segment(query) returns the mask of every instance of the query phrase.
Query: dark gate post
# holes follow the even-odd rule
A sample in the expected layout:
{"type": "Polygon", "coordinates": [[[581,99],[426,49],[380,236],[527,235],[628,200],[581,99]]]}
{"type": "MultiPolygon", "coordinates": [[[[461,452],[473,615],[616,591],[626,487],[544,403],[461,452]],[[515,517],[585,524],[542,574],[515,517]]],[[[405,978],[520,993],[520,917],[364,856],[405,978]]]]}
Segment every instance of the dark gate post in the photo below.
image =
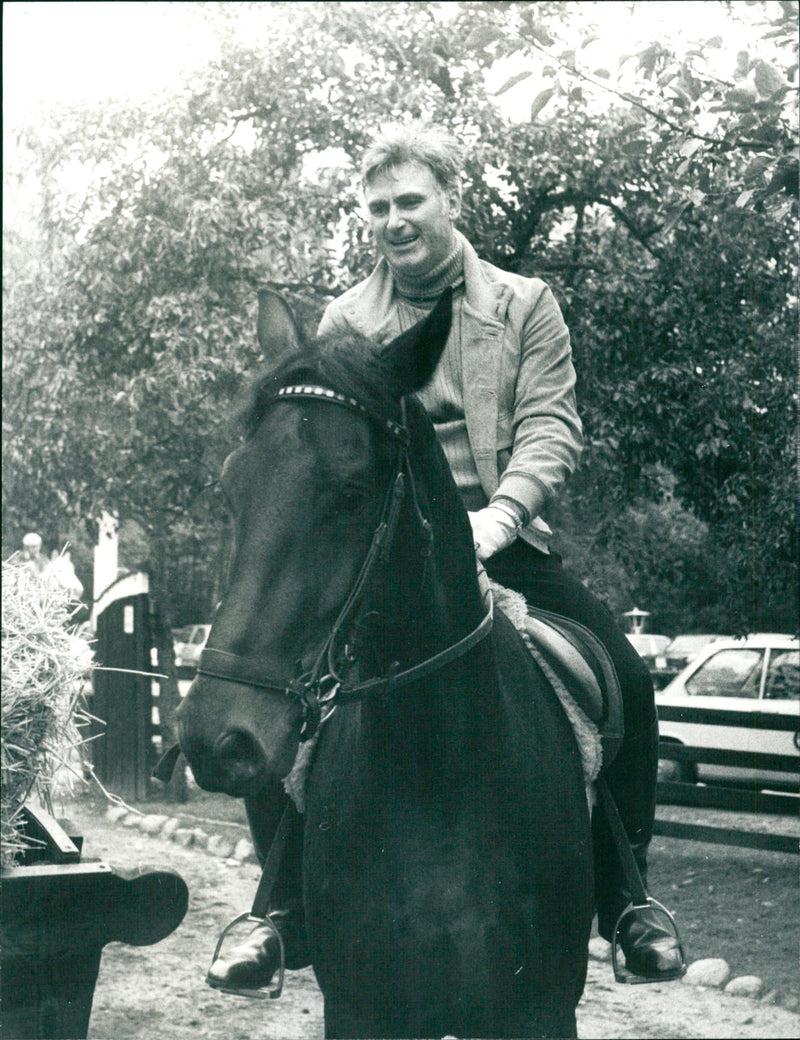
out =
{"type": "Polygon", "coordinates": [[[94,697],[91,712],[102,724],[94,723],[96,738],[93,742],[95,770],[100,781],[113,792],[126,799],[143,800],[148,797],[150,772],[152,768],[152,708],[151,649],[153,645],[150,601],[147,574],[128,574],[109,585],[95,605],[96,629],[95,659],[100,667],[93,672],[94,697]]]}

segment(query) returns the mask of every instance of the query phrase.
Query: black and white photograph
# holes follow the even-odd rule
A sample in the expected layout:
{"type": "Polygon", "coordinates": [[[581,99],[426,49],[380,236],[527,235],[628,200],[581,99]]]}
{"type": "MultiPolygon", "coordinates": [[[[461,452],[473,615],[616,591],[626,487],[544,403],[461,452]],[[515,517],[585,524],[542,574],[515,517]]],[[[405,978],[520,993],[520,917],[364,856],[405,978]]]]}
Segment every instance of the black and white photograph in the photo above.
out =
{"type": "Polygon", "coordinates": [[[0,1030],[7,1040],[533,1040],[767,1040],[800,1036],[800,584],[797,480],[800,6],[796,0],[191,0],[22,2],[3,3],[3,380],[0,1030]]]}

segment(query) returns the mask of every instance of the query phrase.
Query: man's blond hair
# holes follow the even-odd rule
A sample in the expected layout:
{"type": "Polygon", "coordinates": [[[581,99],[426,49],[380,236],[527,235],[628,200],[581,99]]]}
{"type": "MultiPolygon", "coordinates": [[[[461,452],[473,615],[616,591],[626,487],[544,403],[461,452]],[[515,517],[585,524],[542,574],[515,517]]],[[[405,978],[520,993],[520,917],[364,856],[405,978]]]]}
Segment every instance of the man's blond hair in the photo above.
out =
{"type": "Polygon", "coordinates": [[[377,176],[391,168],[407,162],[422,164],[429,167],[442,190],[460,190],[460,177],[463,167],[463,149],[457,140],[446,130],[437,126],[420,122],[412,122],[405,124],[390,124],[383,126],[370,142],[361,164],[362,187],[366,187],[377,176]]]}

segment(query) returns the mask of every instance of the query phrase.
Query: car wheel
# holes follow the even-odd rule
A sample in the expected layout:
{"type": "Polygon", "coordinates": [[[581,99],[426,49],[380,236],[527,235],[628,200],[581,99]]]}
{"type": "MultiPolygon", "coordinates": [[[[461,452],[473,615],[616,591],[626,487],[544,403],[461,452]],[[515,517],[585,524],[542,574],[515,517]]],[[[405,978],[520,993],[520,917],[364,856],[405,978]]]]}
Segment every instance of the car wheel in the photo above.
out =
{"type": "Polygon", "coordinates": [[[696,778],[692,764],[687,762],[671,760],[672,759],[659,759],[658,763],[657,778],[658,782],[671,782],[696,783],[696,778]]]}

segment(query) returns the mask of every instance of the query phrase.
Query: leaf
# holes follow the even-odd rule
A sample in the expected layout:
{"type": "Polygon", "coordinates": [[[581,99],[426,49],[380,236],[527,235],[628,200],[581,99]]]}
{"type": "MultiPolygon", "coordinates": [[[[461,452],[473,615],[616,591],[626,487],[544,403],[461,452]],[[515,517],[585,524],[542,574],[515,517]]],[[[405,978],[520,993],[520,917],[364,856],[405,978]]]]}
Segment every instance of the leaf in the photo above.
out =
{"type": "Polygon", "coordinates": [[[502,30],[488,25],[482,25],[473,30],[469,35],[466,42],[467,48],[483,49],[491,43],[503,38],[505,34],[502,30]]]}
{"type": "Polygon", "coordinates": [[[736,207],[740,208],[744,208],[748,203],[755,193],[755,189],[747,189],[738,196],[735,203],[736,207]]]}
{"type": "Polygon", "coordinates": [[[771,158],[764,156],[758,156],[749,163],[744,172],[743,177],[744,183],[748,184],[762,179],[765,172],[772,162],[771,158]]]}
{"type": "Polygon", "coordinates": [[[683,213],[690,207],[691,203],[689,200],[681,200],[669,207],[664,221],[660,229],[662,235],[673,229],[680,219],[683,213]]]}
{"type": "Polygon", "coordinates": [[[691,158],[695,153],[703,147],[703,142],[695,138],[693,138],[684,142],[679,149],[679,154],[687,158],[691,158]]]}
{"type": "Polygon", "coordinates": [[[761,97],[768,98],[786,86],[786,80],[778,70],[764,60],[759,60],[755,66],[755,75],[754,80],[757,91],[761,97]]]}
{"type": "Polygon", "coordinates": [[[531,36],[538,42],[544,46],[552,46],[555,42],[552,36],[548,33],[546,29],[540,25],[532,25],[529,29],[531,36]]]}
{"type": "Polygon", "coordinates": [[[519,83],[531,77],[533,73],[529,70],[525,70],[510,77],[499,89],[494,92],[493,96],[497,97],[505,93],[519,83]]]}
{"type": "Polygon", "coordinates": [[[530,119],[533,122],[548,103],[555,93],[555,88],[547,88],[538,95],[531,104],[530,119]]]}
{"type": "Polygon", "coordinates": [[[680,87],[673,83],[670,88],[674,92],[675,96],[674,100],[683,108],[688,108],[691,106],[692,100],[691,96],[684,90],[680,87]]]}
{"type": "Polygon", "coordinates": [[[774,219],[778,222],[782,221],[791,213],[794,203],[790,200],[786,200],[774,210],[774,219]]]}
{"type": "Polygon", "coordinates": [[[727,103],[731,106],[737,109],[748,108],[752,108],[757,99],[757,94],[754,88],[750,90],[743,87],[738,87],[727,92],[726,99],[727,103]]]}
{"type": "Polygon", "coordinates": [[[571,49],[563,52],[559,57],[560,61],[570,69],[575,71],[576,67],[576,53],[575,49],[571,49]]]}

